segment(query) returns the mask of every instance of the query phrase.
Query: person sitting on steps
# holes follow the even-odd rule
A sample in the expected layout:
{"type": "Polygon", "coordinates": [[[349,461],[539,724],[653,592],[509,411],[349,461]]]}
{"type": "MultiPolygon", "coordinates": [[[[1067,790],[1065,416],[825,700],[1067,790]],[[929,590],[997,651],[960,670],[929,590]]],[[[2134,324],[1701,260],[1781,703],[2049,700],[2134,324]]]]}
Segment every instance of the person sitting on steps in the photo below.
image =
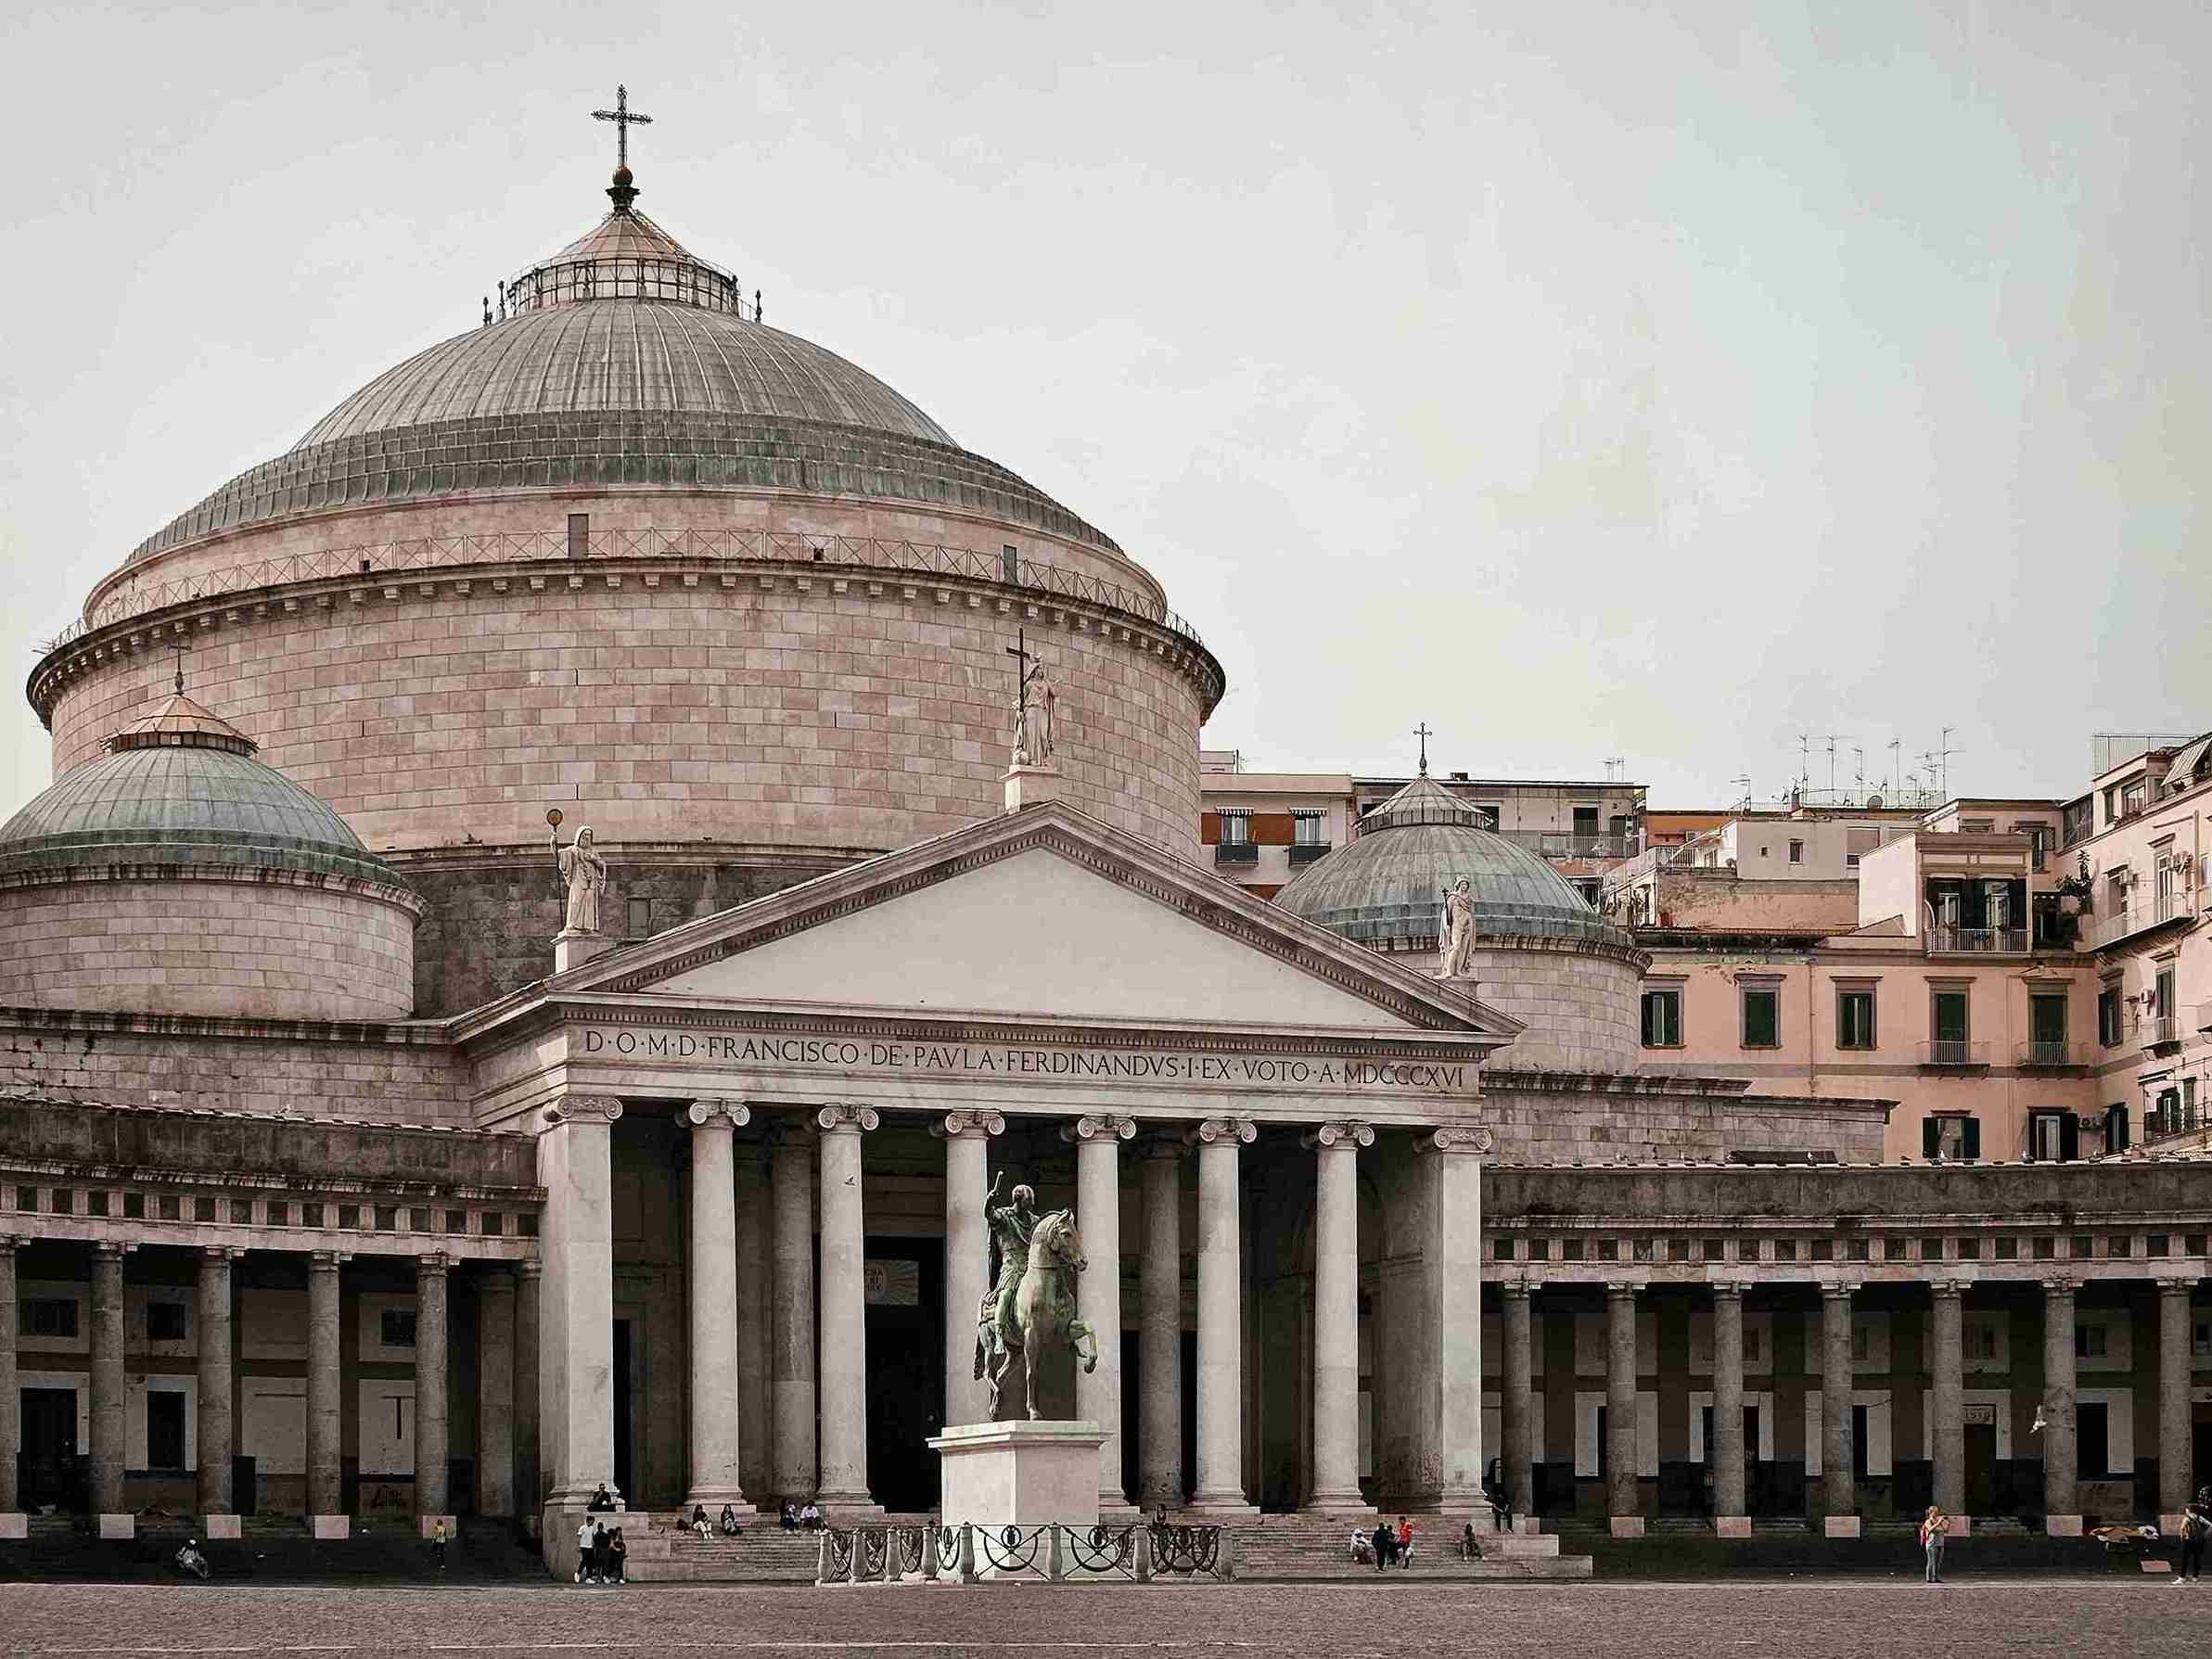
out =
{"type": "Polygon", "coordinates": [[[688,1525],[701,1538],[709,1538],[711,1531],[711,1525],[703,1505],[695,1505],[688,1525]]]}
{"type": "Polygon", "coordinates": [[[719,1530],[724,1537],[735,1538],[741,1534],[742,1529],[732,1506],[725,1502],[718,1523],[719,1530]]]}

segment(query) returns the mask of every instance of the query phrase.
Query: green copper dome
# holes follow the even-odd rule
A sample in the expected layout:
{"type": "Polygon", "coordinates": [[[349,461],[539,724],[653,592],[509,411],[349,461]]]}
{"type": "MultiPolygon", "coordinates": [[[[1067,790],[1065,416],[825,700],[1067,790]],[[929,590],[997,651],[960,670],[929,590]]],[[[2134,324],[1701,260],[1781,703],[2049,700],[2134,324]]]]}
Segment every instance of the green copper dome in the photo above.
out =
{"type": "Polygon", "coordinates": [[[115,866],[218,866],[341,876],[406,891],[398,875],[368,850],[331,806],[254,757],[251,740],[181,694],[109,739],[110,753],[70,772],[0,826],[0,881],[48,879],[68,871],[115,866]]]}
{"type": "Polygon", "coordinates": [[[1378,950],[1435,940],[1444,890],[1464,875],[1469,882],[1478,937],[1565,938],[1628,947],[1630,937],[1605,922],[1544,859],[1487,829],[1477,813],[1438,783],[1424,776],[1362,819],[1356,839],[1304,870],[1277,894],[1275,902],[1298,916],[1378,950]]]}

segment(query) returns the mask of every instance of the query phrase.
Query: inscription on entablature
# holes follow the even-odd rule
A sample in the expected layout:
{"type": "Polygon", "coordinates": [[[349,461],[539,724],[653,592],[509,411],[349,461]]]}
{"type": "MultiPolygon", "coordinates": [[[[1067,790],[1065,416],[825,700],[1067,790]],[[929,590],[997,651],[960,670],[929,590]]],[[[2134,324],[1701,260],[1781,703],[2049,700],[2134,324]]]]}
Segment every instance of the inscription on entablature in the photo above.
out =
{"type": "Polygon", "coordinates": [[[981,1044],[793,1035],[697,1033],[615,1027],[581,1033],[581,1053],[588,1058],[799,1068],[919,1077],[1187,1084],[1223,1088],[1400,1091],[1445,1095],[1479,1093],[1478,1068],[1472,1062],[1348,1057],[1220,1054],[1196,1051],[1116,1049],[1083,1046],[981,1044]]]}

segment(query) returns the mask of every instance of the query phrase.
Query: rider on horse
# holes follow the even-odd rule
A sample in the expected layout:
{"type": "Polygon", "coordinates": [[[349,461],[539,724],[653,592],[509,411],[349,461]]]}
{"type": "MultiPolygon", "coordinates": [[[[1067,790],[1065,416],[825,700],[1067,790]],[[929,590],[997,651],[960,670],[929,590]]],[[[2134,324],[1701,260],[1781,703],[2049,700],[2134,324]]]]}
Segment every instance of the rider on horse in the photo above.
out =
{"type": "Polygon", "coordinates": [[[995,1334],[999,1347],[1016,1352],[1022,1346],[1015,1318],[1015,1295],[1027,1261],[1037,1219],[1034,1191],[1025,1183],[1014,1186],[1007,1205],[995,1203],[1005,1178],[1004,1169],[995,1177],[984,1211],[991,1235],[993,1259],[991,1283],[979,1304],[976,1377],[985,1377],[991,1335],[995,1334]]]}

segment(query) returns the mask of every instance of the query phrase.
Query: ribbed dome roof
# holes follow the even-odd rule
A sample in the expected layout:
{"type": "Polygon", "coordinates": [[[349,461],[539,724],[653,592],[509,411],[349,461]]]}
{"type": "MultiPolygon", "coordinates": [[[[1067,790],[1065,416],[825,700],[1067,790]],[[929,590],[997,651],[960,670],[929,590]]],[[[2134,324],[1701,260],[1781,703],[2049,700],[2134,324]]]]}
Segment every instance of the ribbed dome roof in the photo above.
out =
{"type": "Polygon", "coordinates": [[[253,742],[182,695],[111,738],[111,753],[70,772],[0,826],[0,880],[113,865],[216,865],[347,876],[406,892],[404,883],[364,845],[335,810],[313,794],[253,757],[253,742]]]}
{"type": "Polygon", "coordinates": [[[769,489],[915,502],[984,513],[1119,552],[1112,540],[996,463],[960,449],[946,429],[887,384],[825,348],[766,325],[733,275],[693,253],[629,202],[637,194],[624,180],[609,192],[619,205],[595,229],[502,286],[499,319],[430,347],[379,375],[314,424],[290,451],[236,478],[134,549],[134,561],[211,533],[300,513],[492,490],[653,485],[705,489],[769,489]]]}
{"type": "Polygon", "coordinates": [[[1468,878],[1479,936],[1551,937],[1627,945],[1628,937],[1604,921],[1543,858],[1483,827],[1480,816],[1436,781],[1422,777],[1363,817],[1355,840],[1306,868],[1277,894],[1275,902],[1295,914],[1356,941],[1382,949],[1398,940],[1430,940],[1437,937],[1443,891],[1462,876],[1468,878]]]}

